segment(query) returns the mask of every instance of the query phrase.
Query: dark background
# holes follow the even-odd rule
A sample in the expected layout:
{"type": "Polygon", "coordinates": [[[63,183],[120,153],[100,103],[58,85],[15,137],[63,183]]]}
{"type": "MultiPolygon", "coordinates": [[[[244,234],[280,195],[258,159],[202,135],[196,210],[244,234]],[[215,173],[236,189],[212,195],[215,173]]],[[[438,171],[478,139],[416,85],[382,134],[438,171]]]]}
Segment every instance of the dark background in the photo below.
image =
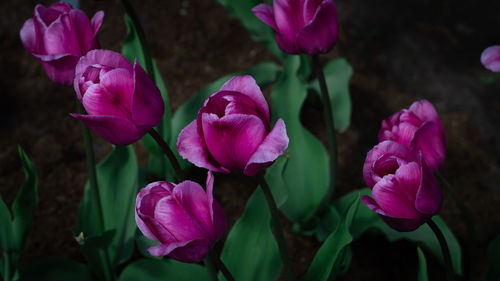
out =
{"type": "MultiPolygon", "coordinates": [[[[345,56],[355,69],[350,88],[353,105],[351,127],[345,132],[337,135],[339,144],[340,178],[336,197],[363,186],[362,165],[367,151],[377,143],[377,135],[381,121],[402,108],[407,108],[413,101],[425,98],[434,104],[443,122],[447,137],[447,160],[441,170],[470,209],[478,236],[478,280],[483,279],[486,268],[486,248],[489,241],[500,232],[500,183],[499,179],[500,131],[500,76],[485,70],[478,60],[482,50],[491,45],[500,44],[500,1],[462,1],[336,0],[342,36],[337,47],[322,59],[345,56]]],[[[24,50],[19,38],[19,31],[24,21],[30,17],[37,2],[25,0],[0,1],[1,46],[0,65],[0,125],[0,194],[9,205],[25,179],[17,152],[18,143],[26,150],[39,174],[39,202],[24,254],[23,265],[46,256],[62,256],[83,260],[71,232],[87,175],[80,124],[67,113],[76,111],[73,87],[55,85],[48,79],[39,63],[24,50]]],[[[226,74],[240,72],[261,61],[274,59],[264,47],[252,41],[244,28],[213,0],[176,0],[162,1],[142,0],[132,2],[143,24],[152,52],[168,89],[173,111],[203,86],[226,74]]],[[[380,237],[367,237],[353,243],[354,254],[351,267],[342,280],[416,280],[417,264],[415,245],[407,242],[389,243],[380,237]]],[[[105,15],[99,38],[103,48],[120,51],[125,32],[122,7],[117,1],[82,0],[81,7],[90,17],[98,10],[103,10],[105,15]]],[[[227,212],[230,226],[239,218],[255,186],[238,176],[217,175],[215,186],[216,197],[227,212]]],[[[320,244],[311,238],[294,236],[287,230],[294,264],[302,275],[320,244]]],[[[445,194],[442,216],[462,243],[467,239],[464,222],[449,195],[445,194]]],[[[325,143],[326,137],[319,110],[308,104],[304,110],[304,123],[325,143]]],[[[98,161],[110,151],[110,145],[95,135],[94,143],[98,161]]],[[[431,280],[442,280],[442,268],[428,255],[431,280]]],[[[147,164],[147,152],[136,144],[140,164],[147,164]]],[[[47,6],[54,2],[42,1],[47,6]]]]}

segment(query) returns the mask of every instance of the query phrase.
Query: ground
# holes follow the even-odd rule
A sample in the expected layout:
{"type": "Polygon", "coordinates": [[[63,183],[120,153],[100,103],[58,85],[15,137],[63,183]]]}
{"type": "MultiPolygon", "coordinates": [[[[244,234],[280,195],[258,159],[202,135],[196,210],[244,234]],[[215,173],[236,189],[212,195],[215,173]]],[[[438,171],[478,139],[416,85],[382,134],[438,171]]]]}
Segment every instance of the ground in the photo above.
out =
{"type": "MultiPolygon", "coordinates": [[[[336,197],[363,186],[362,165],[366,154],[377,141],[377,133],[382,119],[417,100],[426,98],[435,105],[443,122],[447,138],[447,158],[442,171],[460,197],[465,199],[473,218],[478,236],[478,278],[484,276],[487,244],[500,230],[500,216],[496,209],[500,202],[500,129],[500,78],[484,69],[479,62],[480,53],[486,47],[500,43],[500,2],[491,0],[477,1],[396,1],[337,0],[341,36],[335,50],[321,59],[346,57],[355,70],[350,87],[353,105],[351,126],[344,133],[338,133],[340,176],[336,197]]],[[[83,260],[71,232],[87,175],[80,124],[68,114],[76,111],[74,90],[70,87],[56,85],[47,78],[39,63],[24,50],[19,39],[19,31],[24,21],[30,17],[37,2],[25,0],[7,0],[0,3],[1,47],[0,66],[2,100],[0,107],[1,130],[0,135],[0,194],[7,203],[11,203],[24,178],[16,147],[21,145],[32,160],[39,174],[39,200],[23,259],[23,265],[46,256],[62,256],[83,260]]],[[[162,1],[142,0],[132,2],[141,19],[155,59],[168,89],[173,111],[198,90],[221,76],[242,71],[259,62],[274,59],[264,47],[252,41],[244,28],[213,0],[180,0],[162,1]]],[[[379,237],[367,237],[354,243],[352,265],[343,280],[416,280],[416,262],[415,245],[406,242],[390,243],[379,237]]],[[[81,8],[90,15],[102,9],[106,15],[99,37],[103,48],[119,51],[125,34],[123,11],[118,1],[99,1],[83,0],[81,8]]],[[[216,176],[215,196],[228,214],[229,226],[238,219],[255,186],[240,176],[216,176]]],[[[319,244],[313,238],[294,236],[290,243],[293,262],[301,275],[305,272],[319,244]]],[[[467,238],[465,225],[449,194],[445,194],[442,216],[463,243],[467,238]]],[[[304,108],[304,123],[325,142],[324,124],[314,122],[322,116],[311,104],[304,108]]],[[[97,159],[104,159],[111,146],[94,134],[94,145],[97,159]]],[[[443,271],[432,258],[430,264],[431,280],[437,280],[443,271]]],[[[147,158],[144,149],[136,146],[140,163],[145,165],[147,158]]],[[[291,239],[290,224],[287,224],[286,237],[291,239]]]]}

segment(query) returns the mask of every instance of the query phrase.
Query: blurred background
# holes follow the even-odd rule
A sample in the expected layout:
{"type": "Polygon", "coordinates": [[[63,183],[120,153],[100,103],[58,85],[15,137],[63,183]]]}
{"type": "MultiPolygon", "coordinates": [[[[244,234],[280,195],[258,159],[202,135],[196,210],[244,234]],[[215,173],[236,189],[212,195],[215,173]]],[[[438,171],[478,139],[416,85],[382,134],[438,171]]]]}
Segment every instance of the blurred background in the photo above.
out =
{"type": "MultiPolygon", "coordinates": [[[[362,167],[366,154],[376,142],[381,121],[402,108],[408,108],[413,101],[426,98],[434,104],[443,122],[447,137],[447,158],[441,171],[468,206],[475,224],[479,248],[478,265],[480,279],[485,275],[487,243],[500,232],[500,113],[500,75],[485,70],[479,62],[480,53],[490,45],[500,44],[500,1],[400,0],[336,0],[340,29],[340,39],[336,48],[322,59],[345,57],[355,69],[350,88],[353,107],[351,125],[344,133],[338,133],[340,176],[336,197],[365,186],[362,176],[362,167]]],[[[38,61],[25,51],[19,38],[19,31],[24,21],[31,17],[37,1],[21,0],[2,0],[0,4],[0,86],[1,92],[0,115],[0,194],[9,206],[25,178],[17,152],[18,143],[24,148],[39,173],[39,201],[23,258],[23,265],[46,256],[63,256],[84,261],[71,232],[87,176],[84,149],[79,122],[68,115],[76,110],[74,88],[57,85],[49,80],[38,61]]],[[[265,47],[251,40],[246,30],[214,0],[171,0],[167,1],[131,0],[141,20],[154,57],[167,87],[173,111],[202,87],[224,75],[243,71],[259,62],[274,59],[265,47]]],[[[415,245],[408,242],[389,243],[383,237],[367,237],[353,243],[353,263],[342,280],[416,280],[417,260],[415,245]]],[[[102,48],[120,51],[125,32],[122,5],[116,1],[81,0],[79,7],[91,17],[97,10],[104,10],[105,14],[99,37],[102,48]]],[[[239,176],[218,174],[215,185],[216,196],[228,215],[229,225],[233,224],[243,212],[246,201],[256,186],[239,176]]],[[[293,236],[287,223],[287,231],[294,263],[299,273],[304,273],[320,244],[314,238],[293,236]]],[[[441,215],[461,242],[466,240],[465,225],[456,206],[446,194],[441,215]]],[[[304,124],[326,144],[326,137],[320,111],[314,104],[306,104],[303,113],[304,124]]],[[[97,160],[103,159],[110,150],[111,146],[94,134],[94,143],[97,160]]],[[[432,257],[427,256],[432,281],[443,275],[442,269],[432,257]]],[[[140,164],[147,164],[147,153],[141,145],[135,145],[140,164]]],[[[54,1],[40,1],[46,7],[54,1]]]]}

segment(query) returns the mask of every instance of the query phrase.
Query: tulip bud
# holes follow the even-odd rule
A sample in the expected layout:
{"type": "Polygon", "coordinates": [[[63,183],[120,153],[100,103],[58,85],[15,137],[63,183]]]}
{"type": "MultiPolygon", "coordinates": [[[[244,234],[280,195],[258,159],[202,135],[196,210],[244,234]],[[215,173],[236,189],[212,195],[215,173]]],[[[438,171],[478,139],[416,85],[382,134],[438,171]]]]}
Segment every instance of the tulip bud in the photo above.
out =
{"type": "Polygon", "coordinates": [[[487,48],[482,52],[481,57],[481,62],[485,68],[486,68],[493,72],[500,72],[500,45],[494,45],[496,46],[491,46],[487,48]]]}
{"type": "Polygon", "coordinates": [[[337,12],[333,0],[307,0],[303,1],[295,0],[275,0],[272,7],[266,3],[260,4],[252,9],[253,13],[262,21],[274,29],[276,42],[282,51],[293,54],[305,53],[309,54],[326,53],[330,51],[334,46],[337,40],[338,33],[337,12]]]}
{"type": "Polygon", "coordinates": [[[128,145],[140,139],[151,129],[158,124],[164,114],[164,103],[159,90],[135,59],[133,67],[121,54],[107,50],[93,50],[80,59],[76,67],[74,86],[78,98],[82,103],[88,115],[73,114],[71,115],[83,122],[96,133],[111,143],[118,145],[128,145]]]}
{"type": "Polygon", "coordinates": [[[285,151],[288,145],[288,138],[283,120],[279,119],[272,130],[270,130],[270,119],[268,105],[259,87],[251,76],[236,76],[224,84],[219,91],[213,94],[204,102],[204,106],[200,109],[197,118],[182,130],[178,137],[177,148],[181,156],[197,166],[218,172],[228,173],[232,171],[242,171],[247,175],[253,176],[260,170],[268,167],[285,151]]]}
{"type": "Polygon", "coordinates": [[[104,15],[102,11],[97,12],[90,21],[84,12],[78,9],[72,9],[71,5],[63,2],[59,2],[51,5],[47,8],[40,4],[35,7],[33,18],[27,20],[24,24],[20,32],[21,41],[28,52],[40,61],[50,79],[59,84],[70,85],[74,78],[76,65],[81,56],[85,55],[89,50],[98,49],[99,45],[96,35],[100,28],[104,15]]]}
{"type": "Polygon", "coordinates": [[[137,196],[135,214],[136,223],[143,234],[150,239],[161,242],[161,244],[148,249],[151,255],[159,257],[167,255],[179,261],[192,263],[201,261],[211,248],[214,242],[221,237],[226,227],[226,215],[212,195],[214,177],[209,170],[206,185],[206,193],[199,184],[189,181],[182,182],[177,185],[167,182],[154,182],[142,189],[137,196]]]}
{"type": "Polygon", "coordinates": [[[432,171],[436,171],[443,164],[445,157],[446,143],[446,139],[443,126],[436,111],[431,103],[425,99],[412,104],[409,110],[404,109],[394,114],[382,122],[382,127],[379,133],[379,142],[386,140],[391,140],[399,143],[407,147],[417,155],[420,150],[427,165],[432,171]]]}
{"type": "Polygon", "coordinates": [[[442,200],[442,194],[436,179],[426,165],[420,152],[418,157],[403,145],[392,141],[385,141],[380,143],[368,152],[363,169],[364,180],[372,191],[373,198],[368,196],[362,196],[363,203],[378,214],[391,227],[398,231],[413,231],[440,211],[442,200]]]}

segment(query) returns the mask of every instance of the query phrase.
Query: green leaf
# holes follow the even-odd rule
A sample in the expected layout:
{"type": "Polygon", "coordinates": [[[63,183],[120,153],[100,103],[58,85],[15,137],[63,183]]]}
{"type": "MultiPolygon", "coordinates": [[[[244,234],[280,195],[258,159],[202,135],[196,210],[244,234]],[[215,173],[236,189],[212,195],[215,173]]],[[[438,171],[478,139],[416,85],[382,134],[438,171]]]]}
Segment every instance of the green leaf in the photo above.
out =
{"type": "Polygon", "coordinates": [[[488,247],[488,268],[486,281],[496,281],[500,280],[500,266],[499,268],[500,260],[500,235],[497,236],[491,241],[488,247]]]}
{"type": "Polygon", "coordinates": [[[143,235],[140,231],[136,231],[135,239],[137,247],[140,253],[145,257],[149,258],[158,259],[158,257],[153,256],[149,254],[150,253],[146,250],[149,248],[160,244],[160,242],[152,240],[151,240],[143,235]]]}
{"type": "MultiPolygon", "coordinates": [[[[125,262],[131,257],[133,251],[134,241],[134,236],[136,229],[134,214],[135,199],[138,188],[138,169],[134,149],[130,146],[116,146],[107,158],[97,165],[97,177],[102,206],[104,217],[104,226],[105,230],[116,230],[116,234],[113,239],[110,245],[110,257],[113,265],[117,265],[125,262]]],[[[76,234],[83,232],[84,236],[89,236],[98,235],[95,217],[97,216],[96,210],[92,208],[89,184],[87,182],[85,195],[79,209],[78,218],[78,226],[76,230],[76,234]]]]}
{"type": "Polygon", "coordinates": [[[420,247],[417,247],[418,258],[419,262],[418,279],[418,281],[428,281],[427,264],[425,256],[423,252],[420,247]]]}
{"type": "MultiPolygon", "coordinates": [[[[334,117],[335,127],[339,130],[345,130],[350,126],[351,108],[351,100],[349,90],[349,85],[350,79],[353,73],[353,69],[352,68],[345,58],[338,58],[328,63],[324,68],[324,73],[334,117]]],[[[319,95],[321,95],[319,84],[316,78],[307,86],[319,95]]]]}
{"type": "Polygon", "coordinates": [[[52,257],[36,261],[26,266],[21,272],[21,281],[65,281],[69,280],[74,281],[94,281],[91,272],[87,266],[76,261],[60,257],[52,257]]]}
{"type": "Polygon", "coordinates": [[[273,30],[256,17],[251,10],[256,6],[262,2],[262,0],[247,0],[243,1],[239,0],[217,0],[228,12],[233,17],[239,20],[244,27],[248,30],[252,39],[257,42],[263,43],[271,52],[275,56],[282,61],[286,55],[279,49],[276,43],[273,30]]]}
{"type": "MultiPolygon", "coordinates": [[[[386,224],[382,220],[378,215],[363,204],[360,204],[357,214],[353,222],[352,229],[352,234],[355,239],[360,236],[366,231],[370,229],[374,230],[385,235],[389,241],[395,241],[403,239],[416,243],[426,251],[434,256],[444,265],[444,260],[439,242],[430,228],[426,223],[413,232],[399,232],[391,228],[386,224]]],[[[451,230],[439,216],[434,216],[433,220],[442,232],[449,247],[454,272],[458,275],[462,275],[462,254],[460,245],[458,241],[451,230]]],[[[339,212],[343,212],[347,207],[346,202],[357,196],[358,192],[362,195],[371,195],[370,189],[367,188],[358,190],[345,195],[334,204],[339,212]]]]}
{"type": "Polygon", "coordinates": [[[16,243],[21,249],[27,234],[27,230],[31,223],[34,210],[38,201],[37,184],[37,174],[29,159],[21,147],[19,147],[19,152],[21,160],[25,173],[26,180],[18,192],[12,206],[13,219],[12,228],[14,239],[16,239],[16,243]]]}
{"type": "Polygon", "coordinates": [[[282,118],[286,126],[287,133],[290,140],[286,156],[288,160],[282,173],[266,173],[266,180],[273,183],[270,189],[281,188],[287,190],[288,197],[281,209],[288,218],[295,222],[305,220],[315,211],[326,192],[330,181],[328,157],[325,149],[321,142],[304,127],[300,120],[300,113],[307,95],[306,88],[297,75],[301,59],[297,56],[290,56],[285,60],[284,71],[272,91],[271,96],[272,120],[282,118]],[[283,177],[278,180],[274,177],[283,177]],[[280,182],[283,186],[277,186],[280,182]]]}
{"type": "Polygon", "coordinates": [[[119,278],[118,281],[164,281],[168,280],[177,281],[209,281],[211,280],[206,269],[198,264],[191,264],[178,262],[170,259],[166,260],[141,259],[129,265],[124,269],[119,278]]]}
{"type": "MultiPolygon", "coordinates": [[[[123,41],[122,49],[122,53],[132,64],[135,58],[146,71],[146,62],[144,52],[135,26],[133,22],[127,14],[124,15],[127,30],[127,34],[123,41]]],[[[153,61],[153,74],[148,73],[152,78],[162,95],[165,107],[165,112],[160,122],[156,128],[159,133],[167,143],[171,146],[175,145],[176,140],[171,138],[171,110],[166,87],[154,60],[153,61]]],[[[142,139],[143,143],[151,154],[152,167],[152,173],[153,172],[162,176],[173,175],[173,167],[170,164],[165,158],[162,151],[154,139],[147,133],[142,139]],[[162,175],[163,173],[167,173],[167,175],[162,175]],[[172,171],[171,174],[167,171],[172,171]]]]}
{"type": "Polygon", "coordinates": [[[277,244],[272,233],[270,224],[271,216],[263,192],[259,186],[248,201],[245,212],[240,220],[236,222],[228,236],[224,246],[221,258],[235,279],[239,281],[251,281],[255,280],[264,281],[268,280],[271,281],[277,280],[281,271],[282,265],[277,244]]]}
{"type": "Polygon", "coordinates": [[[0,249],[2,253],[2,257],[0,260],[0,273],[4,280],[18,280],[18,272],[17,268],[22,252],[28,231],[27,231],[32,222],[33,212],[38,201],[37,186],[37,174],[29,159],[21,147],[18,148],[25,175],[25,181],[17,193],[16,197],[12,205],[12,214],[0,196],[0,249]]]}
{"type": "Polygon", "coordinates": [[[348,256],[348,245],[354,240],[350,232],[350,227],[352,223],[359,206],[359,195],[352,203],[348,210],[342,214],[341,220],[336,230],[330,234],[316,254],[306,274],[302,279],[302,281],[325,281],[335,277],[342,270],[342,266],[348,256]]]}

